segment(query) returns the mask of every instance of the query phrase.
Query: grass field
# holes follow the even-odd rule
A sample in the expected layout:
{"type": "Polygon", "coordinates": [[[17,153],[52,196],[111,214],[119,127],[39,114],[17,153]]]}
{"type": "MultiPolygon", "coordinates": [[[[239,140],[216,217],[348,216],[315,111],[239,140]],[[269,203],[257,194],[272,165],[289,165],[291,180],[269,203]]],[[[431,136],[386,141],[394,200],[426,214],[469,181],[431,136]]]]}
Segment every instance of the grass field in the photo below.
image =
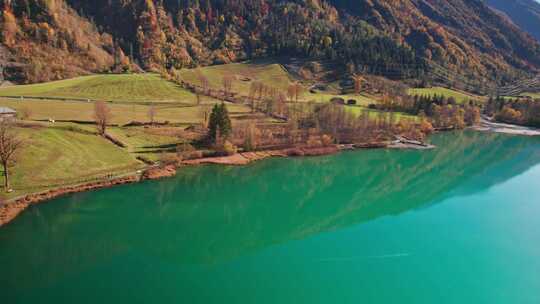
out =
{"type": "MultiPolygon", "coordinates": [[[[196,101],[195,95],[173,83],[164,79],[159,74],[105,74],[99,75],[84,76],[65,80],[29,85],[22,85],[0,88],[0,96],[52,98],[103,100],[118,103],[180,103],[186,105],[194,105],[196,101]]],[[[236,63],[204,67],[196,69],[183,69],[179,71],[181,78],[189,83],[200,84],[198,73],[205,75],[209,82],[210,87],[214,89],[222,89],[224,76],[231,75],[236,79],[233,83],[232,91],[244,95],[248,95],[252,83],[256,81],[285,92],[291,82],[296,81],[280,64],[268,62],[254,63],[236,63]]],[[[308,101],[327,102],[333,97],[338,96],[347,99],[353,98],[358,100],[359,104],[373,103],[375,101],[367,96],[339,95],[323,93],[308,93],[307,84],[302,99],[308,101]]],[[[210,98],[202,96],[203,103],[216,102],[210,98]]]]}
{"type": "MultiPolygon", "coordinates": [[[[376,119],[379,115],[388,116],[392,115],[388,112],[381,111],[374,109],[370,109],[366,107],[360,106],[345,106],[345,109],[350,112],[358,116],[362,115],[363,113],[367,113],[369,118],[372,119],[376,119]]],[[[419,118],[416,116],[405,113],[397,112],[393,112],[395,116],[395,119],[399,120],[403,119],[407,119],[415,121],[419,118]]]]}
{"type": "Polygon", "coordinates": [[[350,99],[353,99],[357,101],[356,105],[363,106],[367,106],[370,104],[374,104],[378,101],[371,97],[363,95],[356,95],[352,94],[342,95],[322,93],[318,93],[314,94],[310,93],[306,93],[305,98],[308,100],[312,100],[316,102],[329,102],[332,98],[337,97],[342,98],[346,101],[350,99]]]}
{"type": "Polygon", "coordinates": [[[181,138],[182,130],[178,128],[151,128],[147,129],[142,127],[138,127],[120,128],[116,127],[108,129],[108,133],[115,137],[127,146],[127,150],[135,157],[140,156],[153,161],[158,161],[163,152],[174,152],[178,143],[185,141],[181,138]]]}
{"type": "Polygon", "coordinates": [[[522,96],[526,96],[530,97],[534,99],[540,99],[540,93],[524,93],[520,95],[522,96]]]}
{"type": "Polygon", "coordinates": [[[434,87],[430,88],[415,88],[409,90],[409,95],[431,96],[436,95],[441,95],[448,98],[450,97],[454,97],[458,103],[462,103],[471,100],[471,99],[476,100],[483,101],[484,98],[476,95],[470,94],[463,92],[445,88],[441,87],[434,87]]]}
{"type": "MultiPolygon", "coordinates": [[[[17,159],[17,163],[12,172],[11,181],[14,192],[9,194],[9,197],[42,190],[58,184],[73,183],[90,178],[102,176],[110,173],[132,171],[141,167],[141,163],[125,150],[98,136],[82,132],[73,131],[66,128],[34,127],[30,128],[18,128],[19,135],[26,141],[24,147],[17,159]]],[[[0,181],[3,183],[3,176],[0,181]]]]}
{"type": "Polygon", "coordinates": [[[121,75],[96,75],[79,77],[71,79],[38,84],[14,86],[4,88],[0,88],[0,96],[25,96],[34,97],[67,98],[101,100],[119,102],[171,102],[189,104],[194,104],[196,99],[192,93],[182,88],[171,82],[165,80],[156,74],[123,74],[121,75]]]}
{"type": "MultiPolygon", "coordinates": [[[[296,80],[279,64],[271,63],[234,63],[232,64],[217,65],[195,69],[185,69],[180,71],[181,79],[194,84],[200,84],[198,73],[204,75],[208,80],[211,88],[216,89],[221,89],[224,76],[229,75],[234,76],[236,80],[234,81],[232,91],[237,92],[243,95],[249,95],[250,85],[256,81],[261,82],[266,85],[280,90],[285,93],[289,85],[296,80]]],[[[368,96],[360,95],[348,95],[330,94],[322,92],[320,93],[310,93],[306,86],[302,98],[303,101],[328,102],[334,97],[340,97],[346,100],[351,99],[356,99],[359,105],[367,105],[371,103],[376,103],[376,100],[368,96]]]]}
{"type": "MultiPolygon", "coordinates": [[[[10,107],[18,111],[28,108],[31,112],[30,120],[44,120],[53,119],[59,121],[76,120],[74,121],[90,122],[94,122],[94,104],[92,103],[69,101],[41,100],[36,100],[26,99],[22,101],[4,98],[0,98],[0,106],[10,107]]],[[[182,123],[189,124],[201,122],[202,111],[211,108],[212,104],[206,103],[202,106],[184,106],[161,104],[155,106],[156,112],[155,121],[168,121],[172,123],[182,123]]],[[[149,106],[140,104],[121,104],[109,103],[112,114],[111,123],[116,124],[125,124],[131,121],[139,121],[144,122],[148,121],[148,114],[149,106]]],[[[245,113],[250,112],[249,107],[242,105],[228,104],[228,108],[231,113],[245,113]]]]}
{"type": "Polygon", "coordinates": [[[227,75],[231,75],[236,77],[236,81],[234,81],[232,91],[241,93],[248,96],[251,83],[255,81],[259,81],[269,86],[282,90],[286,90],[289,84],[293,81],[285,70],[278,64],[237,63],[218,65],[194,69],[184,69],[180,71],[181,78],[189,83],[200,84],[198,77],[199,72],[208,79],[210,87],[214,89],[221,89],[223,77],[227,75]]]}

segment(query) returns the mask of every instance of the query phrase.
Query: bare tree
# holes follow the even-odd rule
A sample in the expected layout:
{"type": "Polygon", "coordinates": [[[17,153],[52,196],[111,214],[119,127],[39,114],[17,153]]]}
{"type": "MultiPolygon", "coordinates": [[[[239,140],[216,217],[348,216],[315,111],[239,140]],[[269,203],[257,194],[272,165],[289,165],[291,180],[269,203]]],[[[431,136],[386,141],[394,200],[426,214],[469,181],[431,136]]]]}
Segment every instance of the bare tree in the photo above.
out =
{"type": "Polygon", "coordinates": [[[287,96],[291,102],[294,100],[295,94],[295,86],[294,84],[290,84],[287,89],[287,96]]]}
{"type": "Polygon", "coordinates": [[[195,72],[199,81],[199,82],[204,94],[208,94],[209,90],[209,81],[207,77],[198,69],[195,72]]]}
{"type": "Polygon", "coordinates": [[[155,118],[157,111],[154,104],[151,104],[148,110],[147,114],[151,124],[152,125],[154,124],[155,118]]]}
{"type": "Polygon", "coordinates": [[[303,97],[304,89],[302,85],[298,82],[295,83],[295,88],[296,102],[298,102],[300,98],[302,98],[303,97]]]}
{"type": "Polygon", "coordinates": [[[200,105],[201,103],[201,98],[200,94],[198,90],[195,90],[196,102],[197,105],[200,105]]]}
{"type": "Polygon", "coordinates": [[[101,101],[97,101],[94,106],[94,116],[97,127],[97,132],[98,130],[99,135],[104,136],[105,134],[107,125],[111,118],[111,111],[110,109],[105,102],[101,101]]]}
{"type": "Polygon", "coordinates": [[[32,114],[32,110],[28,107],[24,107],[20,109],[19,119],[20,118],[22,120],[26,120],[30,119],[30,118],[32,114]]]}
{"type": "Polygon", "coordinates": [[[0,160],[2,164],[4,172],[4,188],[6,192],[11,192],[9,177],[9,168],[15,161],[14,157],[16,153],[22,146],[23,141],[16,134],[13,129],[13,123],[6,119],[0,120],[0,160]]]}
{"type": "Polygon", "coordinates": [[[251,104],[252,112],[256,112],[255,111],[257,107],[257,100],[260,101],[262,97],[263,86],[265,85],[258,81],[256,81],[251,84],[249,94],[249,99],[251,100],[251,104]],[[258,94],[258,97],[255,96],[258,94]]]}
{"type": "Polygon", "coordinates": [[[201,124],[204,129],[208,128],[209,118],[209,114],[211,110],[208,105],[205,105],[197,108],[199,109],[198,115],[201,121],[201,124]]]}
{"type": "Polygon", "coordinates": [[[223,88],[223,92],[225,96],[229,96],[232,90],[232,88],[234,77],[230,75],[225,75],[222,80],[223,88]]]}
{"type": "Polygon", "coordinates": [[[290,84],[287,90],[287,94],[291,101],[292,101],[294,98],[297,103],[302,96],[303,94],[303,87],[299,82],[295,82],[290,84]]]}
{"type": "Polygon", "coordinates": [[[258,82],[252,82],[250,86],[248,97],[249,101],[251,105],[252,113],[256,112],[255,111],[255,97],[258,86],[258,82]]]}
{"type": "Polygon", "coordinates": [[[358,75],[354,75],[353,78],[354,86],[354,90],[355,94],[359,95],[362,87],[362,83],[364,80],[364,78],[362,76],[358,75]]]}

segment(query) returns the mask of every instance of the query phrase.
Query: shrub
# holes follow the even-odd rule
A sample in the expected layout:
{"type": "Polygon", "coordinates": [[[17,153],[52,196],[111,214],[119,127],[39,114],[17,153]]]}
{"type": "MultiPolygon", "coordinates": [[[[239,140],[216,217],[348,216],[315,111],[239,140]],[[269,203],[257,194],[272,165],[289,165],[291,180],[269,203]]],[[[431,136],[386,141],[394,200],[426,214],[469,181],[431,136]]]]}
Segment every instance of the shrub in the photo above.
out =
{"type": "Polygon", "coordinates": [[[324,146],[329,146],[333,144],[333,140],[331,136],[325,134],[321,136],[321,141],[324,146]]]}
{"type": "Polygon", "coordinates": [[[330,99],[330,101],[332,104],[336,104],[343,105],[345,104],[345,100],[343,98],[339,97],[334,97],[330,99]]]}
{"type": "Polygon", "coordinates": [[[160,157],[160,166],[164,167],[170,165],[177,165],[181,162],[182,158],[181,160],[176,154],[168,153],[162,153],[160,157]]]}
{"type": "Polygon", "coordinates": [[[237,147],[230,142],[229,141],[225,141],[223,144],[222,149],[223,149],[222,151],[227,155],[233,155],[237,153],[237,147]]]}
{"type": "Polygon", "coordinates": [[[32,113],[31,109],[27,107],[23,107],[20,111],[19,110],[18,117],[20,120],[27,120],[31,117],[32,113]]]}
{"type": "Polygon", "coordinates": [[[321,140],[322,139],[315,138],[317,137],[312,137],[310,136],[307,141],[306,143],[307,147],[312,148],[321,147],[323,144],[321,140]]]}
{"type": "Polygon", "coordinates": [[[421,132],[427,135],[431,134],[434,130],[433,126],[432,125],[429,121],[425,120],[423,120],[420,125],[420,128],[421,132]]]}

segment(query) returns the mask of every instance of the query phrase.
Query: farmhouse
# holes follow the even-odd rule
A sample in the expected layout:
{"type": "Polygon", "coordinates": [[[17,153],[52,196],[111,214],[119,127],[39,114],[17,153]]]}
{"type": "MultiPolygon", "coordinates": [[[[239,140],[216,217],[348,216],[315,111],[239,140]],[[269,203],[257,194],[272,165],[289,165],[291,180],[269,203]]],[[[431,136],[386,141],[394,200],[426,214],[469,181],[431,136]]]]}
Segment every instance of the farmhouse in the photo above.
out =
{"type": "Polygon", "coordinates": [[[16,116],[17,112],[14,110],[10,108],[6,107],[0,107],[0,121],[2,121],[6,119],[14,119],[16,116]]]}

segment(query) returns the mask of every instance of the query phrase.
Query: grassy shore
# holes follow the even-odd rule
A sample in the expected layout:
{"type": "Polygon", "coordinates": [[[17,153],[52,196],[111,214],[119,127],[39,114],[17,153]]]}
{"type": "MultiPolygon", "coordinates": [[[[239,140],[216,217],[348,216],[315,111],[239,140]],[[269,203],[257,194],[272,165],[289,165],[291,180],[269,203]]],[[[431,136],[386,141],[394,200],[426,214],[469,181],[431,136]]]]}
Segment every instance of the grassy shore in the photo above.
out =
{"type": "MultiPolygon", "coordinates": [[[[38,191],[65,184],[74,183],[106,175],[112,173],[120,173],[135,170],[143,166],[129,152],[116,146],[107,140],[92,133],[88,130],[74,125],[66,125],[51,127],[35,124],[30,127],[18,128],[16,130],[24,140],[24,148],[17,157],[17,161],[11,176],[11,183],[14,191],[8,195],[2,193],[2,197],[7,198],[38,191]]],[[[0,181],[4,182],[2,177],[0,181]]]]}
{"type": "MultiPolygon", "coordinates": [[[[13,96],[35,96],[40,98],[12,98],[0,97],[0,106],[13,108],[20,113],[30,113],[22,124],[27,126],[15,129],[25,140],[25,145],[13,169],[12,182],[13,193],[0,193],[0,198],[10,198],[25,194],[105,176],[109,174],[121,174],[128,171],[132,172],[145,165],[137,159],[138,155],[153,161],[159,160],[163,153],[174,151],[176,144],[186,141],[184,130],[187,126],[200,123],[205,115],[218,100],[204,96],[201,103],[197,105],[195,96],[190,92],[154,74],[141,74],[139,75],[97,75],[33,85],[14,86],[0,89],[0,95],[13,96]],[[94,101],[65,101],[46,98],[67,98],[108,100],[111,113],[110,126],[107,132],[127,146],[124,149],[97,135],[94,123],[94,101]],[[152,106],[155,110],[155,122],[170,122],[166,127],[153,128],[137,127],[124,127],[131,122],[149,122],[148,112],[152,106]]],[[[251,110],[247,105],[228,104],[228,108],[233,120],[250,116],[251,110]]]]}
{"type": "MultiPolygon", "coordinates": [[[[23,123],[27,126],[16,129],[27,142],[13,170],[12,185],[14,192],[0,195],[1,198],[9,198],[62,185],[75,183],[109,174],[120,174],[134,171],[145,166],[137,157],[141,157],[153,161],[159,160],[163,153],[174,152],[177,144],[191,141],[190,134],[186,134],[185,128],[201,122],[205,113],[219,100],[203,96],[201,104],[197,104],[195,95],[156,74],[131,74],[127,75],[94,75],[47,83],[0,88],[0,96],[25,96],[25,98],[0,98],[0,106],[11,107],[20,113],[29,112],[23,123]],[[126,146],[122,148],[96,134],[94,122],[94,100],[106,100],[112,115],[107,133],[126,146]],[[155,110],[155,121],[170,123],[157,127],[133,126],[125,127],[130,122],[149,122],[148,112],[152,106],[155,110]],[[55,98],[78,99],[74,100],[55,100],[55,98]]],[[[205,75],[213,88],[220,89],[224,75],[235,75],[232,91],[247,95],[253,82],[258,81],[285,92],[291,82],[296,81],[280,64],[237,63],[203,68],[196,70],[180,70],[181,77],[186,81],[198,84],[198,73],[205,75]]],[[[347,110],[358,115],[367,112],[371,118],[378,117],[379,111],[368,109],[367,105],[378,102],[373,96],[332,94],[333,90],[313,93],[308,92],[309,83],[304,83],[305,93],[301,101],[327,102],[334,97],[357,100],[357,106],[346,106],[347,110]]],[[[248,105],[236,104],[227,104],[233,123],[250,120],[267,123],[274,123],[273,119],[260,114],[253,115],[248,105]]],[[[396,118],[415,119],[411,115],[397,113],[396,118]]]]}

